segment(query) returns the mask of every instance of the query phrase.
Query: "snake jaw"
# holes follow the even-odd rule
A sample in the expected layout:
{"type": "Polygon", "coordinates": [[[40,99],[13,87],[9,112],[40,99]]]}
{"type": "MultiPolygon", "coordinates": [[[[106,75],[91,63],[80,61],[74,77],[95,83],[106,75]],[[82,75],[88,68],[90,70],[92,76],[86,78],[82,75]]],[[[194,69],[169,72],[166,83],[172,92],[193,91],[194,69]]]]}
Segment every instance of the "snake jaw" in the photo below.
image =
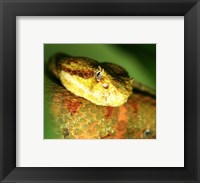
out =
{"type": "Polygon", "coordinates": [[[81,77],[70,75],[70,74],[63,71],[61,73],[61,78],[60,78],[62,83],[65,87],[67,89],[76,95],[84,98],[88,100],[97,105],[108,106],[117,107],[123,105],[127,100],[129,96],[125,93],[121,92],[105,78],[104,77],[104,81],[109,83],[109,89],[105,89],[102,85],[102,82],[97,82],[99,83],[94,82],[94,78],[90,78],[86,80],[81,80],[81,77]]]}

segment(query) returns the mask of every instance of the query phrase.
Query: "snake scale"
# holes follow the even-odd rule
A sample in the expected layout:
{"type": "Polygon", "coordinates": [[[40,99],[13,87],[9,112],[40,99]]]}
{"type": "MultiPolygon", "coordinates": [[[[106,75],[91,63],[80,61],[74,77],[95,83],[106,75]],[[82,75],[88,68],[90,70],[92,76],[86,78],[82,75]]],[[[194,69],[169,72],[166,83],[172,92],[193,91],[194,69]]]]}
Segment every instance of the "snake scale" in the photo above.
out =
{"type": "Polygon", "coordinates": [[[49,60],[48,65],[49,70],[46,72],[44,85],[45,93],[45,101],[48,105],[48,109],[45,113],[53,120],[52,128],[57,137],[55,138],[78,139],[122,139],[133,138],[137,139],[146,138],[151,139],[156,137],[156,96],[154,91],[143,85],[138,83],[129,77],[127,72],[120,66],[107,62],[101,63],[89,58],[83,57],[72,57],[61,53],[53,55],[49,60]]]}

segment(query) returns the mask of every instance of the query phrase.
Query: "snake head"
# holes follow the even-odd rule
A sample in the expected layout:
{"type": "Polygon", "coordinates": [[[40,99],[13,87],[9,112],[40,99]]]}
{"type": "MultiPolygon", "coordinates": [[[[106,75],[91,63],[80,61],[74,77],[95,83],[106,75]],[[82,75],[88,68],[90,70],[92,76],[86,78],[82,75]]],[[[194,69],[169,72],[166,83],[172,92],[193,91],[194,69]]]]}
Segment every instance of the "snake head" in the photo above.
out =
{"type": "Polygon", "coordinates": [[[104,69],[102,69],[99,65],[98,68],[95,72],[94,76],[97,82],[101,81],[103,73],[104,73],[104,69]]]}
{"type": "Polygon", "coordinates": [[[84,98],[98,105],[109,106],[116,107],[124,104],[132,93],[133,85],[133,81],[128,75],[126,71],[119,66],[115,65],[115,66],[104,63],[99,63],[96,61],[88,58],[78,57],[71,57],[60,62],[59,65],[60,75],[60,79],[64,87],[76,95],[84,98]],[[114,69],[118,67],[118,70],[114,69]],[[121,72],[123,69],[124,73],[121,72]]]}

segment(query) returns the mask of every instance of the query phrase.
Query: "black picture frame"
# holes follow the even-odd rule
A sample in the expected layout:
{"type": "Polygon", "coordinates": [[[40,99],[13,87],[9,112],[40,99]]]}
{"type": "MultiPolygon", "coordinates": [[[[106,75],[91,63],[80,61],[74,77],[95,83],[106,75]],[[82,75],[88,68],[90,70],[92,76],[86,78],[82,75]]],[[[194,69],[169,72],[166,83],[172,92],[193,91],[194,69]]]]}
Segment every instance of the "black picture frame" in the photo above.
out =
{"type": "Polygon", "coordinates": [[[0,131],[0,180],[3,182],[92,182],[138,182],[142,183],[151,182],[175,182],[184,183],[182,182],[195,183],[200,182],[200,136],[199,107],[200,101],[199,92],[200,86],[199,82],[200,76],[200,3],[198,0],[128,0],[124,1],[120,0],[103,1],[95,0],[60,0],[56,1],[50,0],[0,0],[0,66],[1,70],[0,81],[0,131]],[[102,168],[95,167],[91,168],[58,168],[54,167],[50,168],[44,168],[40,167],[36,168],[31,167],[27,168],[16,167],[16,16],[184,16],[184,114],[184,158],[185,166],[182,168],[174,167],[158,168],[139,168],[135,167],[131,168],[126,167],[110,168],[112,167],[102,168]]]}

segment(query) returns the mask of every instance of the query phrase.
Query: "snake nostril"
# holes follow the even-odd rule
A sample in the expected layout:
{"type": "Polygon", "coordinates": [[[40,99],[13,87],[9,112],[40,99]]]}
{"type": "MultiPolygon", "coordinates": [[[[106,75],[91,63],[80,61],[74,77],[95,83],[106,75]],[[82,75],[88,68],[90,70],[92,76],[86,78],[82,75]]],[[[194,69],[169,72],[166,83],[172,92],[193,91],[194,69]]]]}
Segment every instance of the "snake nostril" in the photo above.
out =
{"type": "Polygon", "coordinates": [[[108,89],[108,84],[107,83],[103,83],[102,86],[106,89],[108,89]]]}

